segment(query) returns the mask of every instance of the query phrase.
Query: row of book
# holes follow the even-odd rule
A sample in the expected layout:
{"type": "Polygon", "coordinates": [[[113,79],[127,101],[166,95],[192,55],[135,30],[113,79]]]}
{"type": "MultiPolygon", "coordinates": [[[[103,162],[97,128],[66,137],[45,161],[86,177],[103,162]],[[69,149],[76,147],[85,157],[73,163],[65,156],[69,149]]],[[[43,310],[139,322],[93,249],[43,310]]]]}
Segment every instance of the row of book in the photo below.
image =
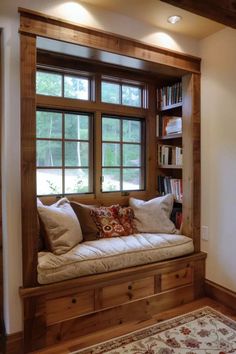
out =
{"type": "Polygon", "coordinates": [[[160,107],[163,108],[167,106],[182,102],[182,82],[178,82],[173,85],[164,87],[160,89],[160,99],[159,97],[160,103],[160,107]]]}
{"type": "Polygon", "coordinates": [[[160,145],[159,143],[158,148],[158,164],[161,165],[173,165],[182,166],[183,160],[183,152],[182,147],[180,147],[169,145],[160,145]]]}
{"type": "Polygon", "coordinates": [[[157,125],[157,136],[162,136],[160,137],[166,136],[170,136],[173,134],[177,134],[182,133],[182,117],[176,116],[159,116],[158,114],[156,123],[157,125]]]}
{"type": "Polygon", "coordinates": [[[172,178],[174,177],[169,176],[165,176],[159,175],[158,178],[158,191],[160,194],[161,195],[169,194],[173,194],[175,198],[176,201],[182,202],[183,195],[182,180],[183,179],[172,178]]]}

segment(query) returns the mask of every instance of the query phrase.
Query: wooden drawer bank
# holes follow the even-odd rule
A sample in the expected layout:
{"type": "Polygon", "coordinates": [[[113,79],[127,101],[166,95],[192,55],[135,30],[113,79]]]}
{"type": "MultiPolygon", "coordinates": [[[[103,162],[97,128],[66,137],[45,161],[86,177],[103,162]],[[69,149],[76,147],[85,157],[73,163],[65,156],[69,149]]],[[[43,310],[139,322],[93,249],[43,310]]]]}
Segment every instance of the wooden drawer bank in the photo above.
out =
{"type": "Polygon", "coordinates": [[[168,261],[125,269],[121,271],[112,272],[79,278],[59,283],[31,288],[21,289],[21,294],[24,304],[24,353],[36,350],[67,340],[132,321],[139,321],[151,318],[154,314],[191,301],[204,295],[204,286],[205,253],[196,254],[168,261]]]}

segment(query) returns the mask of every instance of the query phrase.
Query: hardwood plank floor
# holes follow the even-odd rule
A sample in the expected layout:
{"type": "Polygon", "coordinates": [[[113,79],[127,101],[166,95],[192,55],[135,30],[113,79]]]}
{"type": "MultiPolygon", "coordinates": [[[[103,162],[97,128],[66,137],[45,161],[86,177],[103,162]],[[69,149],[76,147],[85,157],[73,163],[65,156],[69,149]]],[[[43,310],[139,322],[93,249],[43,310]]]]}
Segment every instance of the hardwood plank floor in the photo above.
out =
{"type": "Polygon", "coordinates": [[[192,302],[167,311],[161,313],[157,315],[155,315],[149,320],[139,322],[135,321],[130,323],[110,328],[110,329],[101,331],[94,334],[81,337],[64,343],[47,349],[34,352],[31,354],[68,354],[79,349],[87,347],[100,342],[106,341],[112,338],[120,336],[143,328],[168,319],[193,311],[205,306],[209,306],[235,320],[236,320],[236,311],[226,307],[223,305],[209,298],[203,298],[192,302]]]}

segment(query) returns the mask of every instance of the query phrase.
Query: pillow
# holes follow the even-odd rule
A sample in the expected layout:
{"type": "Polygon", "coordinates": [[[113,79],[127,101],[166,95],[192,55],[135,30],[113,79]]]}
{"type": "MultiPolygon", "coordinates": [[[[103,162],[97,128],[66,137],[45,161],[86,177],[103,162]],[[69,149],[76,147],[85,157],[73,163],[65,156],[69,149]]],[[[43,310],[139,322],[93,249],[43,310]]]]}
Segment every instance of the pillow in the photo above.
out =
{"type": "Polygon", "coordinates": [[[148,201],[139,200],[131,197],[129,201],[129,205],[133,208],[135,217],[135,224],[138,232],[151,233],[167,233],[171,234],[177,231],[174,224],[170,219],[171,212],[173,207],[174,198],[172,194],[167,194],[167,195],[160,197],[155,198],[148,201]]]}
{"type": "Polygon", "coordinates": [[[57,255],[65,253],[82,241],[82,233],[80,225],[78,220],[67,198],[62,198],[56,203],[52,205],[48,206],[43,205],[40,201],[37,206],[39,215],[45,229],[46,233],[47,240],[47,244],[49,244],[50,251],[57,255]]]}
{"type": "Polygon", "coordinates": [[[91,210],[91,215],[98,228],[99,232],[99,238],[108,238],[113,237],[126,236],[126,233],[124,228],[119,219],[119,212],[120,206],[118,205],[113,205],[109,207],[105,207],[95,208],[91,210]]]}
{"type": "Polygon", "coordinates": [[[70,204],[72,207],[79,221],[82,231],[84,241],[88,241],[95,240],[99,237],[99,232],[97,227],[90,213],[91,210],[99,206],[95,205],[88,205],[82,204],[71,200],[70,204]]]}
{"type": "Polygon", "coordinates": [[[125,233],[126,236],[131,235],[137,232],[134,221],[134,212],[132,208],[130,207],[121,207],[119,208],[118,217],[120,222],[123,227],[124,227],[125,233]]]}

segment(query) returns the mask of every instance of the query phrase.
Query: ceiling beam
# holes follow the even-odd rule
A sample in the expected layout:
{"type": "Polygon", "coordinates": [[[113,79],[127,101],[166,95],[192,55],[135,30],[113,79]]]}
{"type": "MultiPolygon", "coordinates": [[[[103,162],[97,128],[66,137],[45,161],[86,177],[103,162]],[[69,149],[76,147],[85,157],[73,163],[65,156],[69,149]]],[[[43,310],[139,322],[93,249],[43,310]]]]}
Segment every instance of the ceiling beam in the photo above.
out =
{"type": "Polygon", "coordinates": [[[161,0],[161,1],[183,9],[196,14],[210,19],[236,29],[236,0],[178,0],[161,0]]]}

